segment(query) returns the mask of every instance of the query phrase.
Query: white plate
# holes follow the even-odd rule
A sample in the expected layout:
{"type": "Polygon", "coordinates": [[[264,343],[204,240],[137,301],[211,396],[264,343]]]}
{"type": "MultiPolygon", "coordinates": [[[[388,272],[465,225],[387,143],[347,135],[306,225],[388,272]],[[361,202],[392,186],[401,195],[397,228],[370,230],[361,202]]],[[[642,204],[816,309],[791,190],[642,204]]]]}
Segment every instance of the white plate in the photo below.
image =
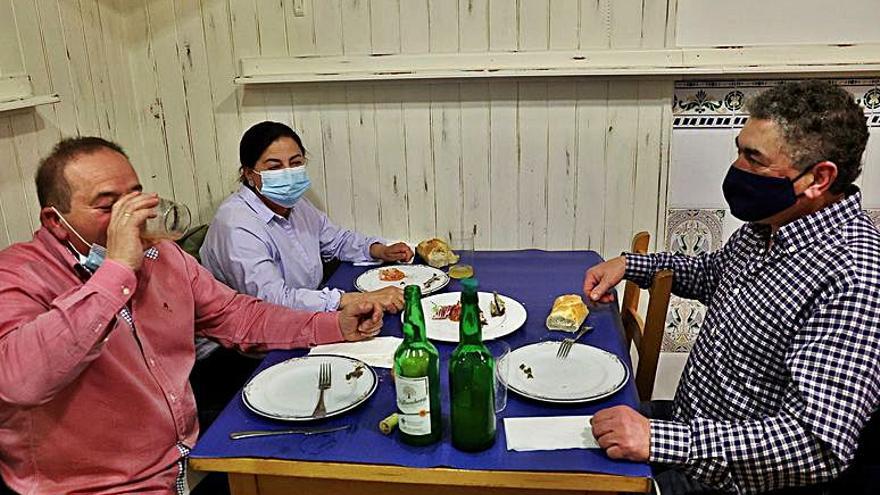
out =
{"type": "Polygon", "coordinates": [[[508,389],[526,397],[541,401],[555,403],[577,403],[597,400],[610,396],[619,390],[626,384],[628,376],[627,368],[616,355],[592,346],[575,343],[566,359],[558,359],[556,356],[560,343],[556,341],[544,341],[521,347],[511,351],[505,359],[510,359],[509,368],[508,389]]]}
{"type": "MultiPolygon", "coordinates": [[[[510,297],[499,295],[506,307],[505,315],[494,317],[490,317],[490,304],[493,298],[493,293],[478,292],[479,306],[487,321],[482,330],[482,339],[486,341],[493,340],[507,335],[519,329],[526,321],[527,313],[523,305],[510,297]]],[[[432,318],[434,304],[439,306],[454,304],[461,299],[461,292],[447,292],[449,293],[436,294],[422,299],[422,304],[425,317],[427,338],[436,341],[455,343],[459,342],[459,323],[448,320],[436,320],[432,318]]]]}
{"type": "Polygon", "coordinates": [[[392,286],[396,286],[402,288],[406,285],[420,285],[423,294],[431,294],[445,287],[450,281],[448,275],[441,270],[425,265],[389,265],[367,271],[360,275],[355,281],[355,287],[362,292],[369,292],[392,286]],[[379,279],[380,270],[395,268],[405,273],[405,278],[399,281],[383,281],[379,279]],[[430,281],[427,287],[423,285],[430,281]]]}
{"type": "Polygon", "coordinates": [[[328,361],[331,365],[331,387],[325,391],[324,400],[327,413],[325,417],[332,417],[351,410],[368,399],[376,389],[378,381],[375,371],[363,362],[349,357],[329,355],[312,355],[290,359],[274,365],[262,371],[247,383],[242,392],[243,403],[254,413],[274,419],[289,421],[307,421],[315,419],[312,415],[317,403],[319,393],[318,384],[318,374],[321,363],[328,361]],[[345,377],[359,366],[363,367],[360,377],[348,379],[345,377]]]}

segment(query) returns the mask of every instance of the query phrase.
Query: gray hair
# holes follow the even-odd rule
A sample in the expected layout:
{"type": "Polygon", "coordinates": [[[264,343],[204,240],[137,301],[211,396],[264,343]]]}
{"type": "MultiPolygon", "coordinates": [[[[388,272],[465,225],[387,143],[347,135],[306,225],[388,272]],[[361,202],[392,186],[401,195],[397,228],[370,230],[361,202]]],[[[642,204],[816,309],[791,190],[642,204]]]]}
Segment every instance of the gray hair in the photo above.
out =
{"type": "Polygon", "coordinates": [[[798,82],[787,82],[774,87],[756,96],[746,104],[751,118],[774,121],[780,128],[785,142],[784,151],[791,159],[797,169],[802,170],[821,161],[830,161],[837,165],[838,175],[830,190],[833,194],[842,192],[857,179],[862,169],[861,159],[868,139],[868,131],[863,111],[849,93],[831,82],[819,80],[809,80],[798,82]]]}

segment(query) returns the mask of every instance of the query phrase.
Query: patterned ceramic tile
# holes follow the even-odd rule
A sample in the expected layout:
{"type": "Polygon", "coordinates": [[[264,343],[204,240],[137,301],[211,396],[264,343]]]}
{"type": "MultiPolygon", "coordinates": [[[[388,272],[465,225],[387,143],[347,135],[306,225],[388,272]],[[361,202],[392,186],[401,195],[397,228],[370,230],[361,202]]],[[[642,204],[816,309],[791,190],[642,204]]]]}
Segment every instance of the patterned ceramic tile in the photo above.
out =
{"type": "Polygon", "coordinates": [[[880,230],[880,209],[868,209],[864,210],[869,216],[872,220],[875,226],[880,230]]]}
{"type": "MultiPolygon", "coordinates": [[[[744,109],[745,102],[751,97],[767,88],[780,84],[787,80],[779,79],[770,80],[726,80],[704,81],[683,81],[676,83],[673,104],[673,128],[695,128],[742,127],[748,117],[744,109]]],[[[842,78],[831,80],[849,91],[864,109],[868,125],[872,127],[880,127],[880,78],[842,78]]]]}
{"type": "MultiPolygon", "coordinates": [[[[715,209],[669,209],[667,213],[667,234],[666,247],[667,251],[693,256],[719,249],[722,245],[724,224],[725,210],[715,209]]],[[[668,310],[663,343],[661,349],[665,352],[689,352],[701,328],[706,308],[696,301],[686,300],[673,296],[668,310]]]]}
{"type": "MultiPolygon", "coordinates": [[[[733,139],[748,119],[744,105],[753,96],[785,81],[776,79],[754,80],[731,80],[681,81],[676,83],[673,102],[673,125],[669,191],[666,242],[667,250],[693,255],[720,248],[724,240],[742,223],[719,210],[726,207],[720,187],[728,166],[735,155],[733,139]]],[[[861,180],[863,192],[876,191],[880,186],[880,173],[868,173],[874,169],[880,170],[880,146],[871,153],[872,142],[880,140],[880,78],[839,78],[831,81],[850,92],[863,109],[872,136],[865,157],[865,172],[861,180]]],[[[672,297],[667,318],[667,326],[662,349],[667,352],[688,352],[702,326],[705,310],[699,303],[672,297]]],[[[865,196],[863,200],[869,214],[880,229],[880,209],[873,197],[865,196]]]]}
{"type": "Polygon", "coordinates": [[[668,209],[667,214],[667,230],[666,247],[668,251],[694,256],[720,248],[722,243],[722,235],[725,210],[721,209],[668,209]]]}
{"type": "Polygon", "coordinates": [[[702,326],[705,317],[706,309],[703,305],[696,301],[674,297],[670,302],[661,350],[663,352],[690,352],[702,326]]]}

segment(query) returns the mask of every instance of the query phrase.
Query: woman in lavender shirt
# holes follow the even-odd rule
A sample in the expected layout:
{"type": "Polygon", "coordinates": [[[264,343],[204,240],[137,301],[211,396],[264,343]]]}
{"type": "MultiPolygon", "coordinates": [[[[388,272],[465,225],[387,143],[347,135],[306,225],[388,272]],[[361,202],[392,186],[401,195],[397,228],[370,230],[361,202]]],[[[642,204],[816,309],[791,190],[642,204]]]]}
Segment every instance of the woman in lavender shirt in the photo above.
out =
{"type": "Polygon", "coordinates": [[[325,214],[302,196],[309,186],[306,153],[300,137],[288,126],[274,122],[261,122],[247,130],[240,142],[241,188],[221,204],[208,231],[200,253],[202,263],[221,281],[240,292],[249,294],[283,306],[314,311],[332,311],[363,299],[379,302],[387,311],[396,312],[403,307],[402,290],[393,287],[369,293],[349,293],[333,288],[320,288],[323,272],[322,260],[337,258],[343,261],[409,261],[413,255],[412,250],[404,243],[388,245],[380,238],[366,236],[334,225],[325,214]]]}

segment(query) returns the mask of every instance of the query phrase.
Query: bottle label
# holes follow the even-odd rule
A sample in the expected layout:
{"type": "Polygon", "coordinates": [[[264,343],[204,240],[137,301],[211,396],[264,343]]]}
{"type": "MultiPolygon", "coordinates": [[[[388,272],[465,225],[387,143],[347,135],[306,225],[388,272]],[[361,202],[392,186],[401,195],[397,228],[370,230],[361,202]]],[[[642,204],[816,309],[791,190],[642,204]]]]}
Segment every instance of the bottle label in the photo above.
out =
{"type": "Polygon", "coordinates": [[[431,425],[429,391],[429,384],[428,377],[406,377],[396,376],[395,381],[397,401],[397,405],[399,412],[399,426],[402,432],[412,435],[426,435],[431,433],[431,425]]]}

